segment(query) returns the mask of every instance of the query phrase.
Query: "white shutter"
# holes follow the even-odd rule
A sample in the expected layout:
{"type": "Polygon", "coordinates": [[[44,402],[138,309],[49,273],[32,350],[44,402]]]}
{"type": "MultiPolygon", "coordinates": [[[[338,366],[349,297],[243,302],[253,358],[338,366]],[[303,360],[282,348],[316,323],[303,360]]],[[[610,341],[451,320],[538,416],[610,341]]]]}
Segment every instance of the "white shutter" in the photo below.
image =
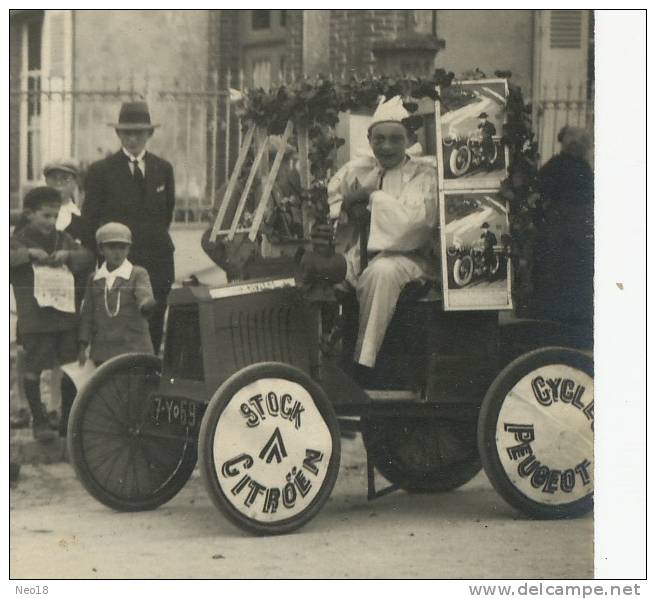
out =
{"type": "Polygon", "coordinates": [[[583,10],[550,10],[550,48],[555,49],[577,49],[581,48],[583,36],[582,26],[583,26],[583,10]]]}
{"type": "Polygon", "coordinates": [[[42,155],[44,163],[54,158],[71,156],[72,104],[72,82],[73,10],[46,10],[44,16],[42,50],[42,88],[44,92],[42,106],[42,155]]]}
{"type": "Polygon", "coordinates": [[[539,139],[542,164],[558,151],[557,133],[565,125],[587,126],[589,119],[586,105],[588,77],[588,32],[591,18],[589,10],[536,10],[536,20],[534,66],[533,105],[535,109],[534,120],[539,139]],[[538,120],[539,107],[542,111],[538,120]]]}

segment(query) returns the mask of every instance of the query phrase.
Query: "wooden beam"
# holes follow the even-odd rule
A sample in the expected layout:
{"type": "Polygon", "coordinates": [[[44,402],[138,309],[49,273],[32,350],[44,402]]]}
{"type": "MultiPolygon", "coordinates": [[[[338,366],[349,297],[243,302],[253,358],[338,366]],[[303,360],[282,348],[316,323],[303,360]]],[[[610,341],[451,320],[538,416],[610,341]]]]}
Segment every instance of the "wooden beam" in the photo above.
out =
{"type": "Polygon", "coordinates": [[[264,154],[268,146],[268,137],[266,136],[262,138],[260,137],[258,141],[259,145],[255,158],[247,179],[236,211],[233,219],[227,239],[232,242],[237,229],[254,179],[257,173],[264,154]]]}
{"type": "Polygon", "coordinates": [[[255,213],[249,236],[249,241],[255,241],[260,226],[263,219],[265,210],[269,200],[273,186],[283,159],[288,140],[293,130],[293,123],[289,119],[282,137],[282,142],[269,173],[262,194],[261,198],[255,213]]]}
{"type": "Polygon", "coordinates": [[[299,155],[299,170],[301,185],[304,190],[308,190],[310,186],[311,178],[309,156],[309,137],[307,125],[303,125],[298,128],[297,132],[299,155]]]}
{"type": "Polygon", "coordinates": [[[234,168],[231,174],[228,185],[224,194],[210,237],[211,242],[215,241],[218,233],[221,229],[225,215],[241,171],[253,139],[255,128],[255,124],[251,124],[245,136],[234,168]]]}

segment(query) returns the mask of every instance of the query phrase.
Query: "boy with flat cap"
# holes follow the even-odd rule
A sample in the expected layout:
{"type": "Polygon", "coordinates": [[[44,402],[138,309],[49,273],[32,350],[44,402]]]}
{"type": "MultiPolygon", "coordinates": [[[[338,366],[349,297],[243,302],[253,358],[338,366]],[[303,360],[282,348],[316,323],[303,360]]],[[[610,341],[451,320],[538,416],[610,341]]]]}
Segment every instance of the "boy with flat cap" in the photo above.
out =
{"type": "Polygon", "coordinates": [[[144,267],[149,275],[156,303],[149,320],[150,333],[155,353],[159,352],[162,337],[166,300],[174,278],[173,244],[169,232],[175,204],[175,188],[173,168],[171,164],[146,150],[146,146],[158,124],[152,124],[148,107],[145,102],[127,102],[122,105],[117,123],[112,123],[121,142],[121,149],[114,154],[91,165],[86,178],[86,197],[82,212],[88,228],[87,243],[95,245],[95,234],[99,227],[109,222],[123,223],[131,230],[133,241],[129,255],[131,263],[144,267]]]}
{"type": "Polygon", "coordinates": [[[93,260],[91,253],[79,245],[66,232],[57,230],[55,226],[61,204],[61,196],[58,190],[48,187],[37,187],[28,192],[24,199],[24,225],[17,228],[10,240],[10,278],[16,298],[21,343],[25,351],[24,378],[25,395],[31,411],[34,437],[40,442],[52,440],[56,435],[50,428],[40,394],[40,376],[42,372],[74,360],[76,354],[77,314],[75,302],[73,273],[89,269],[93,260]]]}

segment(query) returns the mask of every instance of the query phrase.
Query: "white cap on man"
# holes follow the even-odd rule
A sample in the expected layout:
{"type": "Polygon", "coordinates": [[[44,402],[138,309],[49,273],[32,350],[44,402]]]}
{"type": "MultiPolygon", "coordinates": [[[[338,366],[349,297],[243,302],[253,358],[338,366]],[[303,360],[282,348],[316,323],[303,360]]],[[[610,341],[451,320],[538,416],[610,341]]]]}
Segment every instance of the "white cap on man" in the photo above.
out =
{"type": "Polygon", "coordinates": [[[410,116],[409,112],[404,108],[402,97],[397,95],[387,100],[383,97],[379,103],[373,115],[369,127],[369,131],[375,125],[386,122],[396,122],[403,125],[403,121],[410,116]]]}

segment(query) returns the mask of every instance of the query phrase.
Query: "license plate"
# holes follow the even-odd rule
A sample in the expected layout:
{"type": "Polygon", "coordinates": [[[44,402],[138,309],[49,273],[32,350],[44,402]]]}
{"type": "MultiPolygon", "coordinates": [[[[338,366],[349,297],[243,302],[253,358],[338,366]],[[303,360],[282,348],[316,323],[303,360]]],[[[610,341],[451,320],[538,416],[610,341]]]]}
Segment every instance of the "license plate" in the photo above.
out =
{"type": "Polygon", "coordinates": [[[195,428],[198,422],[200,416],[196,402],[187,399],[177,398],[173,398],[153,397],[152,417],[154,425],[176,425],[184,427],[195,428]]]}

